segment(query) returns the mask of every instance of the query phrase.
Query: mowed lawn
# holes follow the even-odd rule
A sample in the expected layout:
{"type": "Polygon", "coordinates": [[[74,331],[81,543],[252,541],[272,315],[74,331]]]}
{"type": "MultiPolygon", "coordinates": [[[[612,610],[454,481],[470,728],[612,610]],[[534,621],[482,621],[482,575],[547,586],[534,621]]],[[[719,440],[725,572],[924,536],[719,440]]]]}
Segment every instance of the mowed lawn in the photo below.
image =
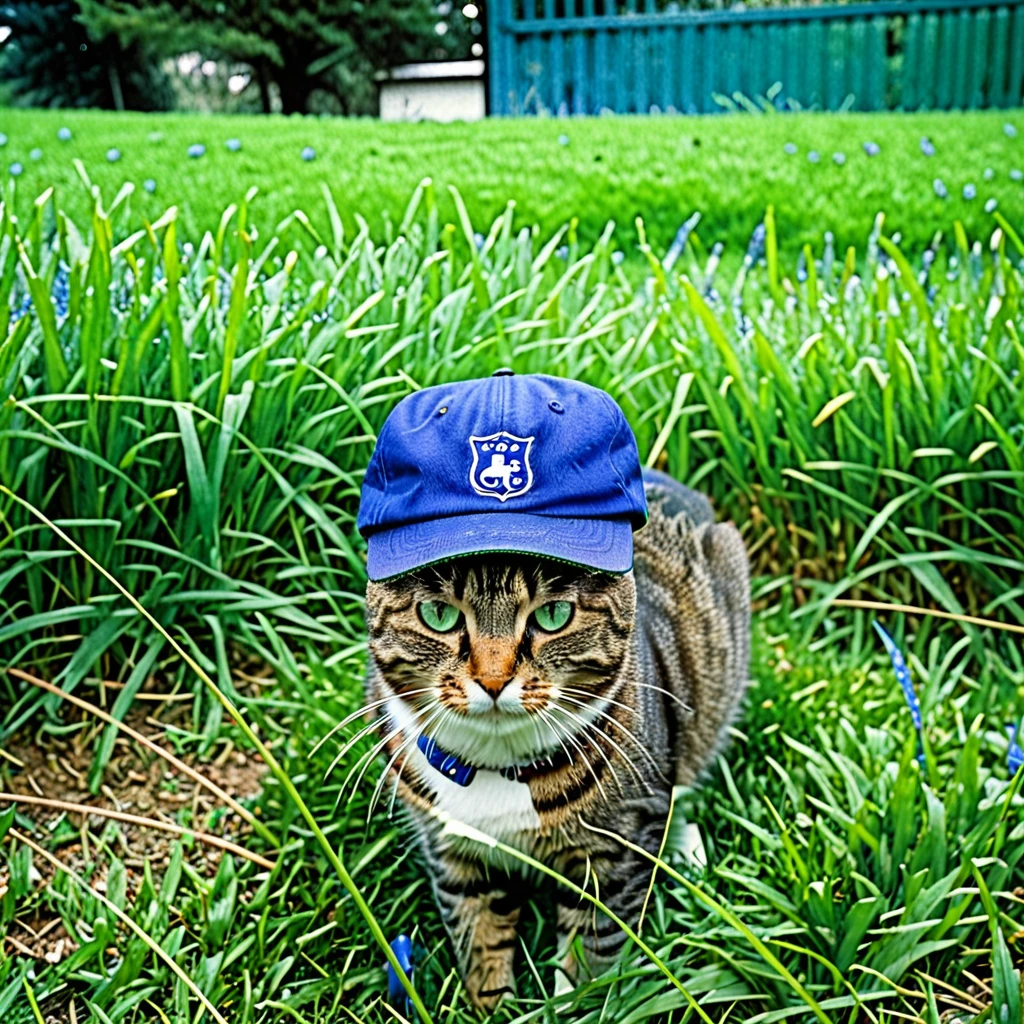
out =
{"type": "Polygon", "coordinates": [[[1018,636],[969,623],[836,604],[851,596],[1024,625],[1024,285],[1020,115],[671,118],[503,122],[442,128],[332,121],[3,112],[4,162],[24,165],[0,211],[0,500],[0,666],[0,751],[0,792],[89,802],[209,834],[195,839],[23,802],[15,818],[0,802],[0,930],[21,945],[0,941],[0,1020],[194,1023],[208,998],[230,1024],[388,1022],[416,1015],[388,1002],[383,956],[352,891],[358,886],[386,937],[413,937],[416,984],[436,1024],[474,1024],[451,950],[402,816],[371,800],[383,766],[358,714],[365,657],[363,547],[354,522],[363,470],[386,413],[411,389],[511,367],[567,375],[605,388],[625,409],[644,459],[709,494],[747,539],[755,577],[753,684],[728,749],[697,788],[682,794],[641,934],[661,963],[638,953],[566,998],[554,994],[555,945],[544,887],[523,919],[518,1001],[500,1008],[494,1023],[679,1024],[689,1021],[1018,1021],[1020,1002],[1023,772],[1006,730],[1023,724],[1024,668],[1018,636]],[[233,810],[81,707],[41,692],[32,675],[154,736],[243,802],[233,810]],[[918,725],[871,619],[877,617],[902,648],[920,704],[918,725]],[[246,735],[160,630],[168,630],[256,731],[246,735]],[[661,262],[680,220],[702,210],[701,241],[661,262]],[[342,877],[297,807],[302,799],[350,873],[342,877]],[[298,209],[325,243],[319,248],[293,220],[286,236],[274,226],[298,209]],[[687,822],[702,837],[706,866],[684,855],[687,822]],[[156,620],[147,619],[81,552],[94,556],[156,620]],[[655,250],[647,263],[631,219],[642,212],[655,250]],[[706,267],[713,242],[725,241],[729,272],[706,267]],[[433,176],[397,237],[409,197],[425,173],[433,176]],[[330,221],[325,182],[348,229],[344,239],[330,221]],[[221,857],[209,835],[237,840],[246,850],[221,857]],[[94,217],[75,157],[101,196],[94,217]],[[461,217],[443,184],[456,183],[470,210],[461,217]],[[765,233],[741,269],[751,232],[765,217],[765,233]],[[867,245],[879,208],[889,213],[876,244],[867,245]],[[620,223],[616,239],[598,239],[607,218],[620,223]],[[126,180],[138,186],[129,201],[114,200],[126,180]],[[256,184],[260,197],[226,213],[256,184]],[[493,220],[515,198],[517,218],[493,220]],[[578,216],[579,238],[559,229],[578,216]]]}
{"type": "Polygon", "coordinates": [[[635,218],[642,217],[655,250],[665,250],[682,221],[698,210],[703,218],[697,233],[706,248],[725,242],[727,259],[743,252],[769,201],[774,204],[783,250],[795,253],[806,242],[819,249],[824,230],[832,230],[838,247],[863,246],[878,212],[885,211],[887,232],[899,232],[912,252],[931,242],[937,226],[961,220],[972,238],[991,232],[990,199],[1015,223],[1024,212],[1024,184],[1010,175],[1024,170],[1024,116],[1019,112],[847,115],[809,113],[781,115],[677,116],[492,120],[476,124],[385,124],[363,120],[237,116],[107,114],[98,112],[0,110],[0,130],[8,139],[0,154],[0,171],[19,162],[19,210],[52,184],[60,206],[81,224],[89,198],[71,162],[77,156],[110,201],[123,183],[133,182],[135,217],[154,219],[171,204],[179,205],[182,234],[193,238],[216,227],[223,209],[257,185],[260,224],[272,224],[299,208],[326,231],[327,217],[321,189],[330,186],[350,233],[360,213],[379,235],[387,219],[398,224],[414,187],[427,175],[438,185],[442,218],[455,219],[445,185],[459,187],[474,222],[490,223],[511,199],[517,203],[518,224],[538,224],[545,236],[575,216],[582,240],[596,241],[609,219],[617,223],[624,248],[631,248],[635,218]],[[206,147],[202,157],[187,156],[194,144],[206,147]],[[947,200],[935,194],[936,178],[946,187],[947,200]],[[935,155],[924,155],[922,138],[933,144],[935,155]],[[61,127],[71,129],[70,141],[57,139],[61,127]],[[236,152],[225,147],[232,138],[242,145],[236,152]],[[313,160],[301,159],[307,146],[316,153],[313,160]],[[142,189],[147,179],[156,186],[152,195],[142,189]],[[121,154],[115,163],[106,158],[113,148],[121,154]],[[879,147],[870,157],[865,143],[879,147]]]}

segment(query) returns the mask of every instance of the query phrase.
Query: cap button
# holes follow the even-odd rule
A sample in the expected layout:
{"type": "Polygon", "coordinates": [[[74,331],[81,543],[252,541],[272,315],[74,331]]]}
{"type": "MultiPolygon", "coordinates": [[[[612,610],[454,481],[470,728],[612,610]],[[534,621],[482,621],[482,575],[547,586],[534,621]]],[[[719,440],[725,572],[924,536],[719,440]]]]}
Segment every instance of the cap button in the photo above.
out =
{"type": "Polygon", "coordinates": [[[495,370],[491,375],[495,377],[508,376],[513,376],[514,372],[511,368],[507,367],[502,367],[495,370]]]}

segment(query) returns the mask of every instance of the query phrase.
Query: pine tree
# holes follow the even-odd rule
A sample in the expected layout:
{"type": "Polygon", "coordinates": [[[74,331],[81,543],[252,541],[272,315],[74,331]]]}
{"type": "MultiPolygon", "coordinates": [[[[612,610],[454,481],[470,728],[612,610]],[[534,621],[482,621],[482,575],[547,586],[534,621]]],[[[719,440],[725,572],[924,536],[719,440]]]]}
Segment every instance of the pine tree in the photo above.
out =
{"type": "Polygon", "coordinates": [[[141,39],[122,47],[117,38],[105,33],[94,35],[79,18],[81,13],[76,0],[20,0],[0,5],[0,21],[12,30],[0,49],[0,76],[13,103],[28,106],[67,106],[146,110],[167,109],[174,100],[166,78],[141,39]]]}

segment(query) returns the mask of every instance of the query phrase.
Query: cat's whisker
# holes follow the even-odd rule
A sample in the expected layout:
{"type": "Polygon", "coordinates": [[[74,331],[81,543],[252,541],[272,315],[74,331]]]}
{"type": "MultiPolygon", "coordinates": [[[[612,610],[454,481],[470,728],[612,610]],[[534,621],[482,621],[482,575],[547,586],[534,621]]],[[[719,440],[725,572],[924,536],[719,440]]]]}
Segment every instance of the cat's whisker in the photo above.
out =
{"type": "Polygon", "coordinates": [[[602,746],[587,735],[586,728],[588,724],[570,711],[554,702],[549,706],[554,710],[560,711],[572,721],[577,722],[584,727],[582,731],[575,734],[596,749],[606,764],[619,791],[624,792],[621,781],[613,764],[602,746]]]}
{"type": "MultiPolygon", "coordinates": [[[[578,751],[591,774],[603,798],[607,801],[608,795],[595,768],[582,747],[571,731],[566,728],[565,733],[566,737],[578,751]]],[[[538,709],[538,713],[547,719],[554,732],[556,729],[556,720],[544,709],[538,709]]],[[[621,790],[621,786],[615,774],[614,768],[609,764],[617,785],[621,790]]],[[[559,741],[571,763],[572,759],[564,745],[559,741]]]]}
{"type": "MultiPolygon", "coordinates": [[[[322,746],[340,730],[353,721],[371,711],[390,701],[393,696],[399,696],[398,694],[393,694],[365,704],[348,715],[332,727],[314,746],[309,755],[314,756],[322,746]]],[[[431,691],[433,687],[420,687],[415,690],[403,692],[400,696],[405,698],[431,691]]]]}
{"type": "MultiPolygon", "coordinates": [[[[363,754],[351,768],[342,785],[341,790],[342,794],[346,791],[354,773],[363,765],[354,788],[358,788],[358,784],[369,765],[394,737],[402,732],[402,726],[397,726],[390,733],[372,747],[370,751],[363,754]]],[[[414,718],[418,718],[434,707],[434,703],[428,703],[423,709],[413,709],[414,718]]]]}
{"type": "Polygon", "coordinates": [[[676,703],[689,715],[694,714],[694,709],[688,705],[680,698],[666,689],[657,685],[637,680],[630,680],[629,685],[646,688],[659,692],[668,697],[676,703]]]}
{"type": "MultiPolygon", "coordinates": [[[[398,749],[386,765],[373,791],[367,814],[367,823],[371,818],[388,774],[402,752],[424,732],[428,729],[435,718],[442,716],[447,709],[440,704],[432,716],[424,722],[419,730],[403,740],[398,749]]],[[[352,795],[358,789],[359,779],[358,781],[352,795]]]]}
{"type": "Polygon", "coordinates": [[[590,701],[599,701],[603,703],[612,704],[638,717],[641,717],[638,709],[623,702],[607,696],[603,694],[597,694],[584,690],[572,687],[558,686],[559,692],[571,694],[584,698],[589,698],[590,701]]]}
{"type": "Polygon", "coordinates": [[[625,792],[615,769],[609,760],[600,742],[602,739],[608,742],[622,758],[626,766],[641,785],[648,786],[647,782],[637,768],[632,759],[620,745],[605,732],[601,730],[593,723],[587,721],[576,712],[553,702],[552,707],[560,711],[581,727],[579,733],[589,744],[597,749],[609,764],[620,791],[625,792]],[[591,738],[590,733],[596,738],[591,738]]]}
{"type": "MultiPolygon", "coordinates": [[[[660,768],[649,751],[634,733],[611,715],[599,708],[593,707],[591,703],[585,702],[563,695],[562,699],[582,708],[592,711],[616,726],[632,741],[654,769],[659,775],[663,774],[660,768]]],[[[607,736],[607,733],[603,733],[614,746],[614,740],[607,736]]]]}
{"type": "MultiPolygon", "coordinates": [[[[330,776],[345,756],[358,741],[390,720],[387,715],[382,715],[361,729],[347,741],[332,761],[324,776],[325,780],[330,776]]],[[[432,705],[429,701],[423,709],[413,708],[413,714],[420,714],[432,705]]],[[[421,692],[430,692],[433,687],[424,687],[421,692]]]]}

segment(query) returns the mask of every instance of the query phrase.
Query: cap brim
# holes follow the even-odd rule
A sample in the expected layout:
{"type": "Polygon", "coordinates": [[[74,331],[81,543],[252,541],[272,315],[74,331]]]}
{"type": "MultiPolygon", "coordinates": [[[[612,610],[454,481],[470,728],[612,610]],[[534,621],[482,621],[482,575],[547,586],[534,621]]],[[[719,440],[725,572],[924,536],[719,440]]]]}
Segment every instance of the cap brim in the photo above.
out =
{"type": "Polygon", "coordinates": [[[524,513],[482,513],[455,516],[402,526],[372,534],[368,539],[367,573],[372,581],[386,580],[441,561],[468,555],[490,553],[514,553],[548,558],[611,573],[625,573],[633,567],[632,525],[629,520],[571,519],[524,513]]]}

